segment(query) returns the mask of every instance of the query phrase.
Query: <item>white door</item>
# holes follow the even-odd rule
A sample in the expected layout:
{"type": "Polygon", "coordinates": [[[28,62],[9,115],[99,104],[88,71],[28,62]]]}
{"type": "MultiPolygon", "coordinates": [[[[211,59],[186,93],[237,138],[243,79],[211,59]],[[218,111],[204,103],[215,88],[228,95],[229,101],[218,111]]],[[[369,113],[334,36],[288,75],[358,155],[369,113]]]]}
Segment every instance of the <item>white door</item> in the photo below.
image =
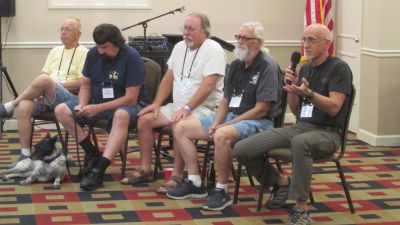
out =
{"type": "Polygon", "coordinates": [[[362,0],[337,0],[336,8],[337,16],[336,29],[337,34],[336,39],[337,56],[348,63],[353,73],[353,83],[357,92],[355,98],[350,123],[349,130],[358,134],[359,126],[360,90],[360,70],[361,66],[360,62],[362,37],[361,38],[362,30],[362,0]]]}

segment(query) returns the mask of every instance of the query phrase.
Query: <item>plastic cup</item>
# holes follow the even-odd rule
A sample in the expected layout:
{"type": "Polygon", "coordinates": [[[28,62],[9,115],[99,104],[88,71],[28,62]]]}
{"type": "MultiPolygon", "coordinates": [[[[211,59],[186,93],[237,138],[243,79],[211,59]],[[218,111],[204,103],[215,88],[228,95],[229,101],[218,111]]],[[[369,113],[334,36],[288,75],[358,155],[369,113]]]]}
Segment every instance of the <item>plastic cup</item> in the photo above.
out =
{"type": "Polygon", "coordinates": [[[169,181],[173,170],[173,168],[164,168],[163,170],[165,182],[169,181]]]}

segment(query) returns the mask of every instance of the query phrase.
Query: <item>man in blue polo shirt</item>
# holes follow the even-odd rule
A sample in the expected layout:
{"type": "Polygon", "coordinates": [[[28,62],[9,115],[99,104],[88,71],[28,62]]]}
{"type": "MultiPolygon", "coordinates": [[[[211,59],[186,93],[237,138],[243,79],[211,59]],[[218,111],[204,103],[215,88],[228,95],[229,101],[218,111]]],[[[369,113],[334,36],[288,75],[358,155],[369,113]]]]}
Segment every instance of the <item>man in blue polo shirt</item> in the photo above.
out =
{"type": "Polygon", "coordinates": [[[125,44],[125,41],[117,27],[111,24],[101,24],[94,29],[93,37],[97,46],[89,50],[83,71],[83,79],[78,100],[72,100],[58,106],[55,111],[58,120],[62,123],[66,130],[78,139],[80,145],[85,150],[85,156],[83,172],[83,178],[80,184],[81,188],[85,190],[95,190],[102,184],[103,176],[112,159],[122,147],[126,137],[130,125],[135,123],[136,119],[136,115],[142,107],[146,105],[146,98],[144,86],[145,80],[145,74],[143,61],[135,49],[125,44]],[[108,124],[107,128],[110,133],[103,155],[98,151],[91,142],[89,137],[83,130],[81,126],[85,124],[89,124],[99,119],[108,119],[108,124]],[[75,134],[74,119],[79,124],[77,127],[77,133],[75,134]]]}

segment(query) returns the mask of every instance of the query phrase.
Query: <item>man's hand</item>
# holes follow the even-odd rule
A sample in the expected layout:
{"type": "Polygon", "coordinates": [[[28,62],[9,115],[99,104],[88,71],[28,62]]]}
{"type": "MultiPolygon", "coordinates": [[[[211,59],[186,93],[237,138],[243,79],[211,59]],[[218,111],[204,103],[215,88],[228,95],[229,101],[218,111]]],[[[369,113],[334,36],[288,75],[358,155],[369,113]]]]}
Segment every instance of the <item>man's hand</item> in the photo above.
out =
{"type": "Polygon", "coordinates": [[[298,82],[298,76],[295,72],[295,71],[292,70],[290,66],[288,66],[285,70],[284,81],[285,85],[290,85],[297,84],[298,82]]]}
{"type": "Polygon", "coordinates": [[[183,108],[182,108],[178,110],[174,113],[174,114],[172,118],[172,122],[177,122],[182,119],[186,119],[190,114],[191,113],[183,108]]]}
{"type": "Polygon", "coordinates": [[[309,82],[304,78],[302,78],[302,84],[299,86],[294,85],[296,84],[287,85],[283,87],[285,91],[286,91],[291,94],[301,96],[307,96],[309,88],[309,82]]]}
{"type": "Polygon", "coordinates": [[[98,114],[101,110],[100,110],[98,105],[96,104],[90,104],[85,106],[79,105],[75,106],[74,109],[77,114],[78,115],[84,117],[89,117],[87,118],[93,117],[98,114]]]}
{"type": "Polygon", "coordinates": [[[142,109],[138,114],[138,116],[141,116],[147,113],[149,113],[153,112],[154,114],[154,119],[157,119],[158,117],[159,112],[160,110],[160,106],[156,104],[152,103],[154,104],[151,104],[142,109]]]}

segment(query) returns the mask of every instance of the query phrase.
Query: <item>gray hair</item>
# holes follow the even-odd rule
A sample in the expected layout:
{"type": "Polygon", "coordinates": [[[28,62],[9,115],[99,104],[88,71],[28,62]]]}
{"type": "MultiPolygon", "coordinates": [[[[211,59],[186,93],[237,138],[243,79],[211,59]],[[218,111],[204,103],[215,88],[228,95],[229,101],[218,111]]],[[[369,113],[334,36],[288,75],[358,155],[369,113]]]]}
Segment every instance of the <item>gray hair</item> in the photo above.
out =
{"type": "Polygon", "coordinates": [[[254,36],[259,39],[260,45],[261,43],[261,47],[260,51],[267,55],[269,52],[269,50],[263,46],[264,42],[264,30],[263,26],[260,22],[256,21],[251,21],[243,24],[242,27],[249,27],[254,29],[254,36]]]}
{"type": "Polygon", "coordinates": [[[76,17],[69,17],[65,19],[68,20],[73,20],[74,22],[73,27],[74,25],[74,29],[75,29],[79,32],[81,32],[82,27],[81,22],[82,21],[78,18],[76,17]]]}
{"type": "Polygon", "coordinates": [[[193,12],[189,14],[188,13],[187,17],[189,16],[193,16],[199,18],[201,22],[201,26],[203,30],[207,33],[206,37],[208,38],[210,35],[210,22],[207,16],[204,14],[196,12],[193,12]]]}

